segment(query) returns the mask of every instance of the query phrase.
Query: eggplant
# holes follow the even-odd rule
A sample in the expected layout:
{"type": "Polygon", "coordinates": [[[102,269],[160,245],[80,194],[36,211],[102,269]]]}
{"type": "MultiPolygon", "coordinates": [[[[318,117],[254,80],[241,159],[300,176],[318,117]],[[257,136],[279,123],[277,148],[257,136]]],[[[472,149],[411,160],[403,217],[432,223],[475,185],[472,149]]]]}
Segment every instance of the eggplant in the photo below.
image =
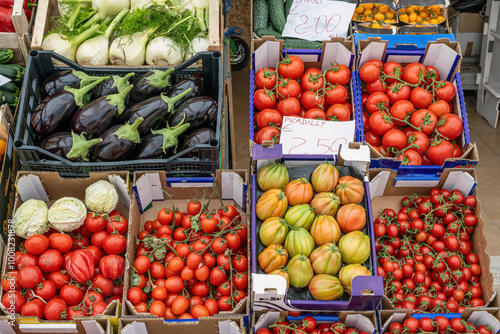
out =
{"type": "Polygon", "coordinates": [[[104,133],[112,124],[115,117],[121,114],[125,108],[125,100],[129,93],[133,87],[133,85],[129,85],[119,93],[111,95],[100,97],[76,112],[71,121],[71,127],[74,132],[78,134],[85,132],[89,138],[93,138],[98,137],[104,133]]]}
{"type": "Polygon", "coordinates": [[[80,71],[72,70],[74,71],[66,71],[58,72],[52,75],[47,79],[43,83],[41,87],[41,96],[44,98],[51,96],[57,93],[62,91],[66,86],[73,88],[82,87],[87,85],[100,78],[102,78],[97,76],[90,76],[80,71]]]}
{"type": "Polygon", "coordinates": [[[130,97],[131,101],[135,103],[141,102],[149,98],[162,93],[166,92],[170,84],[170,76],[174,69],[172,68],[165,71],[157,70],[152,70],[142,75],[133,82],[134,88],[131,92],[130,97]]]}
{"type": "Polygon", "coordinates": [[[164,94],[150,98],[142,102],[140,102],[132,106],[123,114],[123,118],[126,122],[130,123],[134,122],[137,118],[141,117],[145,120],[139,127],[139,132],[142,136],[146,135],[159,124],[162,120],[166,120],[173,111],[174,109],[174,104],[191,91],[189,87],[188,89],[173,98],[169,98],[164,94]]]}
{"type": "Polygon", "coordinates": [[[190,129],[195,129],[208,126],[216,117],[218,108],[215,100],[209,97],[204,96],[202,97],[198,97],[192,98],[184,102],[174,113],[168,120],[168,125],[173,128],[185,123],[190,123],[190,129]]]}
{"type": "Polygon", "coordinates": [[[165,157],[177,152],[178,138],[181,134],[189,128],[189,124],[184,124],[174,129],[166,128],[159,130],[152,130],[150,135],[143,138],[137,147],[135,153],[135,159],[152,159],[165,157]]]}
{"type": "Polygon", "coordinates": [[[202,83],[200,78],[196,77],[191,77],[182,80],[178,82],[169,89],[167,93],[168,97],[172,98],[180,94],[189,88],[191,88],[191,92],[183,97],[184,98],[176,102],[174,108],[177,109],[182,103],[191,98],[201,95],[202,89],[202,83]]]}
{"type": "Polygon", "coordinates": [[[193,132],[184,140],[183,149],[183,150],[196,145],[203,144],[209,144],[209,143],[212,139],[216,139],[216,133],[212,130],[208,128],[202,128],[193,132]]]}
{"type": "Polygon", "coordinates": [[[88,161],[88,153],[90,148],[103,141],[101,138],[89,140],[85,138],[84,134],[78,135],[72,132],[59,132],[48,137],[42,142],[40,146],[42,149],[64,158],[74,161],[88,161]]]}
{"type": "Polygon", "coordinates": [[[62,91],[46,98],[42,102],[34,111],[31,119],[31,123],[33,130],[42,135],[47,135],[51,133],[64,123],[70,119],[78,108],[82,106],[85,95],[101,82],[107,79],[109,77],[100,77],[100,79],[79,89],[67,87],[62,91]]]}
{"type": "Polygon", "coordinates": [[[91,97],[91,101],[97,99],[101,97],[119,93],[123,90],[129,86],[129,79],[136,74],[132,72],[122,77],[115,75],[111,76],[111,77],[93,89],[91,97]]]}
{"type": "Polygon", "coordinates": [[[94,161],[111,161],[126,160],[131,157],[137,144],[141,141],[139,133],[137,129],[144,119],[139,117],[132,124],[116,125],[109,129],[101,136],[102,142],[95,147],[92,159],[94,161]]]}

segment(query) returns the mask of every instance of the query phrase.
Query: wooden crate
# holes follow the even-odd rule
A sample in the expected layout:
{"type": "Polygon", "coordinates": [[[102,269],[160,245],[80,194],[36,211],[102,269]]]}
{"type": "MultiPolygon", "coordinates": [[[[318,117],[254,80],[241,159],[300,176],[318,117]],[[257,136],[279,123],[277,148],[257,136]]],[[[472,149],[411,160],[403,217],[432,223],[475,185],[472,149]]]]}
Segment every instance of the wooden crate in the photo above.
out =
{"type": "MultiPolygon", "coordinates": [[[[42,50],[42,42],[44,37],[53,27],[55,20],[51,20],[51,17],[60,15],[57,4],[57,0],[39,0],[37,10],[36,18],[32,36],[33,36],[31,43],[31,49],[36,50],[42,50]]],[[[209,0],[209,30],[208,37],[210,42],[208,51],[221,51],[222,35],[221,37],[222,29],[222,23],[223,21],[221,7],[219,0],[209,0]]],[[[150,67],[149,65],[145,65],[143,66],[150,67]]]]}
{"type": "Polygon", "coordinates": [[[14,52],[14,57],[11,62],[19,64],[25,64],[28,57],[30,41],[28,33],[30,26],[22,6],[23,6],[23,0],[15,0],[11,18],[16,32],[14,33],[0,32],[0,49],[12,49],[14,52]]]}

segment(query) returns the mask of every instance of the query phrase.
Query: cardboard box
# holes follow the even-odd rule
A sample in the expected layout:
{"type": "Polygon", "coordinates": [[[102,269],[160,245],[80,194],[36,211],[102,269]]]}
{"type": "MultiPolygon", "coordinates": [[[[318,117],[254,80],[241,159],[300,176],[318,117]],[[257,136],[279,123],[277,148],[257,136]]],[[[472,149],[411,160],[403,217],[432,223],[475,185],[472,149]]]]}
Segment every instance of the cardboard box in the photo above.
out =
{"type": "MultiPolygon", "coordinates": [[[[43,39],[48,32],[54,28],[56,21],[51,18],[60,16],[57,3],[57,0],[39,0],[37,8],[36,19],[33,29],[31,45],[31,49],[36,50],[42,50],[42,43],[43,39]]],[[[218,1],[214,0],[209,0],[209,31],[208,35],[209,41],[209,47],[208,51],[221,51],[222,47],[223,19],[221,8],[218,1]]],[[[141,67],[151,67],[148,65],[142,65],[141,67]]],[[[119,66],[123,68],[128,66],[119,66]]],[[[113,65],[106,65],[109,66],[117,66],[113,65]]]]}
{"type": "MultiPolygon", "coordinates": [[[[461,135],[456,141],[462,147],[463,151],[462,157],[458,158],[447,159],[442,166],[405,166],[396,158],[392,158],[384,157],[379,153],[375,149],[371,148],[371,161],[370,168],[389,168],[397,170],[401,175],[416,174],[436,174],[447,168],[457,168],[467,166],[475,166],[479,160],[476,146],[471,142],[463,92],[460,77],[461,51],[459,43],[446,40],[439,40],[428,43],[424,54],[410,50],[402,50],[396,54],[388,54],[386,51],[388,45],[387,41],[376,38],[369,38],[366,40],[358,40],[357,45],[357,68],[360,68],[368,59],[378,59],[384,62],[391,61],[395,61],[400,62],[403,66],[412,62],[417,62],[427,65],[435,66],[439,71],[441,76],[441,80],[446,80],[452,82],[455,88],[455,96],[452,101],[453,107],[453,112],[462,119],[464,128],[461,135]]],[[[359,128],[361,141],[364,141],[364,136],[362,114],[362,105],[358,104],[357,116],[360,120],[361,127],[359,128]]],[[[361,96],[361,86],[358,85],[358,96],[361,96]]],[[[357,69],[356,76],[360,83],[359,72],[357,69]]]]}
{"type": "MultiPolygon", "coordinates": [[[[14,52],[14,56],[10,63],[22,64],[26,64],[28,57],[30,41],[29,33],[30,23],[27,18],[23,8],[23,0],[15,0],[13,5],[11,19],[14,26],[15,32],[0,32],[0,49],[12,49],[14,52]]],[[[33,20],[35,15],[32,16],[31,20],[33,20]]]]}
{"type": "Polygon", "coordinates": [[[143,334],[170,333],[197,334],[201,333],[206,334],[242,334],[246,333],[244,322],[242,318],[237,319],[233,317],[215,317],[200,319],[199,323],[191,321],[175,322],[165,322],[161,319],[156,319],[134,318],[126,317],[128,318],[121,318],[120,321],[119,334],[143,334]]]}
{"type": "MultiPolygon", "coordinates": [[[[482,38],[483,36],[484,18],[478,13],[465,13],[454,12],[451,22],[451,27],[455,34],[456,40],[460,43],[462,50],[462,55],[465,57],[479,57],[481,53],[482,38]]],[[[451,9],[450,12],[450,17],[451,16],[451,9]]]]}
{"type": "MultiPolygon", "coordinates": [[[[256,216],[255,209],[259,194],[256,178],[257,171],[264,166],[273,162],[280,162],[289,168],[290,179],[294,179],[291,170],[296,169],[298,174],[308,177],[314,168],[326,160],[335,161],[334,156],[291,156],[283,155],[281,151],[281,145],[276,145],[271,148],[264,148],[256,144],[253,148],[252,160],[252,225],[251,229],[252,251],[252,299],[253,310],[270,310],[318,312],[352,310],[375,310],[383,294],[380,277],[368,276],[359,276],[353,279],[351,297],[346,292],[341,300],[333,301],[321,301],[315,300],[301,289],[292,288],[287,292],[285,279],[278,275],[267,275],[258,267],[257,256],[259,252],[265,248],[260,242],[257,231],[261,223],[256,216]],[[293,298],[289,295],[297,296],[293,298]]],[[[342,176],[348,173],[357,177],[366,173],[368,166],[368,147],[354,142],[349,146],[342,146],[335,166],[351,167],[338,172],[342,176]]],[[[362,231],[371,237],[371,255],[367,262],[369,267],[375,268],[375,246],[372,222],[368,223],[362,231]]],[[[367,182],[365,182],[365,200],[360,204],[366,206],[367,216],[371,215],[371,206],[369,202],[369,191],[367,182]]]]}
{"type": "MultiPolygon", "coordinates": [[[[7,104],[3,104],[0,108],[0,139],[5,140],[7,144],[6,152],[2,158],[0,168],[0,204],[0,221],[2,225],[0,235],[1,233],[2,238],[0,238],[3,242],[7,235],[8,221],[12,215],[14,200],[14,187],[17,170],[20,168],[18,159],[16,159],[16,153],[13,147],[14,142],[13,137],[13,131],[12,127],[13,121],[13,117],[7,104]]],[[[3,245],[1,247],[3,251],[3,245]]]]}
{"type": "MultiPolygon", "coordinates": [[[[136,196],[133,196],[130,213],[128,236],[127,255],[124,284],[124,292],[128,291],[130,285],[131,267],[136,257],[138,232],[144,229],[144,222],[156,219],[158,211],[162,208],[175,206],[183,211],[193,198],[202,199],[208,199],[214,190],[212,178],[191,178],[181,182],[175,178],[166,178],[164,171],[148,172],[135,172],[134,176],[133,187],[136,196]],[[173,197],[171,201],[163,190],[173,197]]],[[[223,203],[235,206],[241,214],[241,223],[248,228],[248,220],[245,214],[249,212],[249,207],[247,201],[247,170],[217,170],[215,177],[218,194],[215,192],[208,208],[212,209],[220,207],[221,199],[223,203]]],[[[239,322],[241,318],[248,322],[249,308],[249,293],[247,289],[247,297],[236,306],[232,312],[220,312],[217,316],[201,318],[197,321],[198,331],[212,323],[216,319],[222,317],[239,322]]],[[[126,292],[123,301],[122,318],[134,318],[149,319],[154,323],[159,323],[163,325],[164,320],[146,313],[137,313],[131,302],[127,300],[126,292]]],[[[165,327],[180,323],[176,320],[165,320],[165,327]]],[[[246,251],[250,254],[248,247],[248,242],[246,251]]]]}
{"type": "Polygon", "coordinates": [[[298,317],[293,317],[288,315],[288,312],[269,311],[254,317],[253,333],[255,333],[262,328],[268,328],[277,321],[280,317],[289,322],[290,323],[301,323],[304,317],[310,315],[316,319],[318,325],[325,323],[332,323],[338,321],[342,322],[347,327],[353,327],[360,331],[366,332],[372,334],[376,334],[377,322],[377,318],[374,311],[356,312],[348,311],[344,311],[335,314],[331,313],[302,314],[298,317]]]}
{"type": "Polygon", "coordinates": [[[413,314],[410,310],[406,311],[402,310],[390,311],[381,311],[379,312],[381,323],[380,334],[384,334],[389,332],[389,328],[392,323],[397,322],[401,323],[406,319],[412,316],[419,319],[426,317],[433,319],[440,315],[444,316],[449,320],[456,318],[464,319],[476,326],[476,328],[482,325],[490,325],[492,333],[497,334],[500,330],[500,311],[497,309],[492,309],[488,310],[479,310],[481,311],[471,310],[458,314],[413,314]]]}
{"type": "MultiPolygon", "coordinates": [[[[106,180],[114,184],[120,197],[117,208],[126,218],[129,214],[130,199],[129,190],[129,172],[91,173],[85,178],[64,179],[56,173],[46,172],[19,172],[15,183],[17,190],[14,205],[14,212],[24,202],[30,199],[37,199],[46,202],[49,207],[55,200],[66,196],[75,197],[83,201],[85,197],[85,188],[99,180],[106,180]]],[[[119,301],[113,301],[106,309],[103,314],[95,317],[86,317],[78,318],[73,321],[57,321],[41,320],[35,317],[14,315],[16,317],[11,317],[8,310],[0,303],[0,313],[4,316],[9,316],[7,323],[17,322],[18,325],[13,327],[17,333],[30,332],[53,334],[62,332],[83,334],[88,333],[106,333],[108,326],[118,326],[120,305],[119,301]]],[[[13,229],[9,229],[8,242],[4,248],[2,277],[9,271],[14,269],[14,264],[9,261],[10,248],[18,246],[21,239],[14,235],[13,229]]],[[[0,286],[0,299],[6,292],[0,286]]],[[[1,329],[2,324],[0,324],[0,332],[4,333],[1,329]]]]}
{"type": "MultiPolygon", "coordinates": [[[[444,170],[442,174],[425,178],[402,178],[398,176],[396,171],[378,169],[369,171],[370,181],[369,185],[371,198],[372,212],[371,220],[373,221],[378,217],[378,213],[387,208],[393,208],[397,213],[401,206],[401,199],[405,196],[409,196],[414,193],[427,196],[433,187],[444,188],[450,190],[457,189],[461,190],[464,196],[471,195],[476,197],[477,191],[477,183],[475,173],[473,169],[450,169],[444,170]]],[[[493,277],[490,271],[490,258],[488,253],[486,252],[487,242],[484,232],[484,222],[481,216],[481,204],[477,200],[475,210],[478,220],[471,238],[473,244],[472,251],[478,255],[482,272],[479,278],[482,288],[482,298],[485,303],[485,307],[498,307],[499,303],[496,291],[492,291],[493,277]]],[[[394,309],[394,307],[388,298],[384,297],[382,300],[382,309],[394,309]]]]}
{"type": "Polygon", "coordinates": [[[45,331],[48,325],[34,322],[28,322],[24,319],[15,319],[13,320],[7,317],[3,316],[0,319],[0,333],[5,334],[45,333],[49,334],[64,333],[93,334],[114,334],[114,330],[109,319],[105,318],[88,319],[80,318],[74,320],[74,324],[52,323],[50,325],[50,331],[45,331]]]}
{"type": "Polygon", "coordinates": [[[264,37],[261,41],[254,40],[254,51],[252,57],[252,69],[250,73],[250,145],[254,145],[254,105],[253,98],[255,89],[254,84],[255,73],[259,70],[265,67],[276,67],[277,62],[281,61],[281,57],[294,55],[302,59],[306,69],[310,67],[317,67],[324,71],[330,68],[336,63],[346,65],[351,71],[351,81],[350,79],[348,94],[351,98],[350,102],[353,109],[352,120],[345,122],[336,122],[339,128],[346,129],[344,134],[335,132],[330,134],[326,140],[337,144],[334,149],[335,153],[339,142],[344,144],[360,140],[356,136],[360,120],[355,117],[355,111],[360,100],[357,94],[357,82],[354,76],[354,57],[355,51],[353,41],[341,38],[324,41],[322,50],[296,49],[283,50],[283,41],[277,40],[273,37],[264,37]]]}

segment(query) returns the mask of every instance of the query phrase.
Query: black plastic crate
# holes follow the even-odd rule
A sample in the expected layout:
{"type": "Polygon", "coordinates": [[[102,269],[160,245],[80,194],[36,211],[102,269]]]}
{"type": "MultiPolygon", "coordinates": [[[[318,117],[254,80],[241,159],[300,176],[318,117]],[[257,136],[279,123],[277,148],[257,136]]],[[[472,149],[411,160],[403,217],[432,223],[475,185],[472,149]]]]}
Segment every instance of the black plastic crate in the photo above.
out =
{"type": "MultiPolygon", "coordinates": [[[[214,97],[218,104],[218,110],[215,125],[216,138],[208,144],[200,144],[182,151],[166,159],[150,159],[107,162],[74,162],[46,151],[37,146],[40,141],[39,137],[31,128],[31,116],[34,110],[41,102],[40,88],[45,79],[54,73],[70,69],[75,69],[91,75],[105,76],[110,75],[125,75],[133,71],[137,76],[150,70],[143,67],[117,67],[113,66],[99,67],[85,67],[75,63],[51,51],[44,51],[32,50],[28,60],[16,123],[14,147],[24,168],[33,171],[49,171],[69,175],[79,175],[95,172],[127,170],[131,172],[143,170],[165,170],[168,176],[210,176],[216,169],[220,168],[220,155],[222,136],[222,124],[223,90],[222,57],[221,52],[202,52],[178,66],[172,74],[172,83],[187,77],[197,76],[201,78],[204,92],[214,97]],[[53,59],[63,62],[66,66],[53,66],[53,59]]],[[[155,67],[155,69],[166,69],[169,67],[155,67]]],[[[128,80],[133,83],[134,77],[128,80]]]]}

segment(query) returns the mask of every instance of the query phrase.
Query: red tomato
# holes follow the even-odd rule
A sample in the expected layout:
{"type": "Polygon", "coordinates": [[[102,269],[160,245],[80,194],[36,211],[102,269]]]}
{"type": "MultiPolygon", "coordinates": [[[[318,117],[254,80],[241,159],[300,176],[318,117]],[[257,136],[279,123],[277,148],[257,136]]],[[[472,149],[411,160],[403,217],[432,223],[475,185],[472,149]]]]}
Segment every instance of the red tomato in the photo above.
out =
{"type": "Polygon", "coordinates": [[[457,138],[461,135],[463,128],[463,123],[459,116],[452,114],[448,114],[442,117],[441,117],[438,123],[437,131],[443,136],[449,140],[453,140],[457,138]]]}
{"type": "Polygon", "coordinates": [[[104,257],[100,260],[99,265],[99,269],[101,274],[106,278],[114,280],[123,276],[124,275],[125,263],[124,258],[120,256],[111,254],[104,257]]]}
{"type": "Polygon", "coordinates": [[[453,99],[455,95],[455,89],[453,85],[453,84],[448,81],[439,81],[438,83],[437,81],[436,92],[436,98],[440,100],[443,100],[447,102],[451,102],[453,99]]]}
{"type": "MultiPolygon", "coordinates": [[[[391,107],[389,111],[390,115],[394,117],[401,120],[405,120],[406,116],[416,109],[410,101],[402,100],[394,103],[391,107]]],[[[401,121],[395,120],[393,120],[394,124],[398,126],[403,126],[406,124],[401,121]]]]}
{"type": "Polygon", "coordinates": [[[260,112],[258,117],[257,118],[257,126],[262,129],[263,128],[267,126],[275,125],[276,126],[281,126],[282,122],[282,117],[280,113],[276,110],[272,109],[265,109],[260,112]]]}
{"type": "Polygon", "coordinates": [[[409,150],[404,151],[404,153],[397,156],[398,160],[402,161],[403,166],[404,165],[421,165],[422,163],[422,159],[420,155],[417,151],[412,149],[407,149],[409,150]]]}
{"type": "Polygon", "coordinates": [[[384,113],[379,111],[372,114],[369,119],[369,123],[371,131],[375,134],[381,136],[385,134],[389,130],[393,129],[394,125],[391,120],[386,113],[384,113]]]}
{"type": "Polygon", "coordinates": [[[326,113],[328,119],[340,121],[349,121],[350,119],[350,113],[346,106],[342,104],[336,104],[329,107],[329,108],[326,113]]]}
{"type": "Polygon", "coordinates": [[[278,100],[282,100],[290,97],[299,98],[302,92],[300,85],[296,80],[288,78],[289,79],[283,79],[278,81],[277,96],[278,100]]]}
{"type": "Polygon", "coordinates": [[[104,216],[104,214],[102,214],[95,212],[91,212],[93,213],[88,213],[86,217],[84,222],[85,226],[89,231],[93,233],[98,232],[102,230],[106,227],[106,220],[104,216]]]}
{"type": "Polygon", "coordinates": [[[301,81],[301,87],[304,92],[308,91],[312,91],[315,92],[323,88],[324,84],[324,80],[322,72],[319,70],[309,70],[302,76],[301,81]]]}
{"type": "Polygon", "coordinates": [[[306,91],[301,95],[300,102],[301,100],[301,105],[306,109],[318,108],[323,107],[325,102],[322,96],[316,92],[317,93],[310,91],[306,91]]]}
{"type": "Polygon", "coordinates": [[[303,60],[296,56],[288,56],[280,62],[278,66],[278,73],[281,77],[286,78],[299,79],[303,75],[304,69],[304,65],[303,60]]]}
{"type": "Polygon", "coordinates": [[[24,246],[27,252],[34,255],[39,255],[46,251],[49,247],[49,240],[46,236],[39,234],[34,234],[36,235],[32,235],[24,242],[24,246]]]}
{"type": "Polygon", "coordinates": [[[36,287],[42,280],[42,273],[39,267],[37,266],[26,266],[19,270],[19,271],[16,277],[22,287],[28,289],[32,289],[36,287]]]}
{"type": "Polygon", "coordinates": [[[339,103],[343,104],[346,103],[348,94],[346,89],[344,86],[340,85],[336,84],[338,85],[328,85],[325,89],[324,97],[325,101],[328,105],[331,105],[339,103]]]}
{"type": "Polygon", "coordinates": [[[399,63],[392,61],[385,63],[382,70],[389,78],[385,78],[386,83],[390,85],[391,84],[395,82],[400,80],[402,78],[403,70],[402,66],[399,63]]]}
{"type": "Polygon", "coordinates": [[[37,298],[36,298],[32,300],[23,305],[20,312],[21,316],[32,316],[40,318],[38,319],[43,319],[44,315],[44,311],[45,303],[41,300],[37,298]]]}
{"type": "Polygon", "coordinates": [[[268,90],[265,88],[261,89],[258,89],[254,94],[254,99],[253,97],[255,107],[259,110],[270,109],[274,108],[276,104],[276,95],[273,90],[268,90]]]}
{"type": "Polygon", "coordinates": [[[422,64],[418,63],[410,63],[404,68],[403,75],[403,80],[410,84],[419,84],[423,81],[423,77],[426,73],[426,69],[422,64]]]}
{"type": "Polygon", "coordinates": [[[371,114],[378,111],[382,111],[389,110],[389,99],[387,95],[383,93],[379,92],[375,92],[375,93],[370,94],[367,99],[365,105],[366,111],[371,114]]]}
{"type": "Polygon", "coordinates": [[[323,110],[315,108],[309,110],[305,113],[304,118],[311,119],[325,119],[326,115],[326,114],[323,110]]]}
{"type": "Polygon", "coordinates": [[[42,271],[49,273],[52,272],[56,271],[60,269],[63,263],[63,258],[60,252],[56,250],[48,250],[39,256],[38,261],[38,265],[42,271]]]}
{"type": "Polygon", "coordinates": [[[448,141],[445,140],[438,144],[434,143],[433,143],[429,146],[428,153],[427,153],[432,162],[437,165],[442,165],[446,159],[451,158],[453,155],[454,149],[452,144],[448,141]]]}
{"type": "Polygon", "coordinates": [[[106,223],[106,228],[107,232],[111,234],[112,232],[116,230],[119,234],[124,235],[126,235],[128,228],[128,220],[123,216],[116,210],[113,210],[109,215],[109,219],[106,223]]]}
{"type": "Polygon", "coordinates": [[[426,75],[426,82],[429,84],[431,84],[433,80],[439,81],[440,79],[440,75],[438,69],[433,66],[425,66],[427,72],[426,75]]]}
{"type": "Polygon", "coordinates": [[[365,88],[366,92],[369,94],[371,94],[375,92],[380,92],[385,93],[387,88],[387,84],[379,79],[378,78],[375,82],[371,83],[366,83],[365,88]]]}
{"type": "Polygon", "coordinates": [[[380,136],[376,135],[371,131],[369,131],[365,133],[365,141],[369,143],[371,146],[376,147],[381,145],[381,140],[380,136]]]}
{"type": "Polygon", "coordinates": [[[102,245],[105,252],[109,254],[119,254],[123,253],[126,249],[127,242],[126,237],[120,234],[109,234],[103,241],[102,245]]]}
{"type": "Polygon", "coordinates": [[[424,134],[429,135],[433,132],[437,124],[437,119],[436,115],[432,112],[426,109],[420,109],[415,111],[411,114],[410,121],[413,126],[421,129],[424,134]]]}
{"type": "Polygon", "coordinates": [[[415,87],[417,88],[412,89],[410,96],[410,100],[416,108],[421,109],[425,109],[431,105],[433,101],[432,94],[426,90],[420,87],[415,87]]]}
{"type": "Polygon", "coordinates": [[[351,76],[351,73],[348,67],[344,65],[340,64],[336,64],[325,73],[325,77],[327,82],[333,85],[340,84],[338,85],[344,86],[348,84],[350,80],[351,76]]]}
{"type": "Polygon", "coordinates": [[[407,138],[408,136],[408,145],[412,144],[418,146],[411,148],[421,155],[423,155],[427,150],[429,146],[429,138],[423,133],[419,131],[413,131],[408,133],[407,138]]]}
{"type": "Polygon", "coordinates": [[[299,115],[301,110],[301,106],[299,100],[295,98],[291,97],[293,98],[289,98],[281,100],[277,105],[277,109],[279,113],[283,116],[294,116],[299,115]]]}
{"type": "Polygon", "coordinates": [[[451,113],[450,105],[445,101],[444,100],[440,100],[434,103],[433,103],[426,108],[432,111],[439,117],[441,117],[447,114],[451,113]]]}
{"type": "Polygon", "coordinates": [[[398,83],[392,83],[385,91],[385,92],[388,97],[391,104],[398,102],[396,101],[407,100],[410,98],[410,94],[411,90],[410,87],[404,84],[398,83]]]}
{"type": "Polygon", "coordinates": [[[371,62],[368,62],[361,66],[361,67],[359,71],[360,78],[364,81],[368,83],[372,83],[376,81],[379,77],[380,73],[380,68],[376,64],[371,62]]]}
{"type": "Polygon", "coordinates": [[[256,135],[255,142],[258,144],[262,144],[262,142],[268,140],[278,144],[280,135],[280,130],[277,129],[273,127],[268,126],[258,131],[256,135]]]}
{"type": "Polygon", "coordinates": [[[254,81],[258,88],[261,89],[265,87],[268,90],[273,88],[276,84],[277,77],[276,76],[276,72],[275,68],[271,67],[267,67],[257,71],[255,75],[254,81]]]}
{"type": "Polygon", "coordinates": [[[395,129],[391,129],[384,134],[382,138],[382,145],[387,148],[389,147],[393,147],[397,149],[399,151],[405,148],[407,143],[407,136],[400,130],[395,129]]]}
{"type": "Polygon", "coordinates": [[[83,299],[84,297],[84,293],[76,286],[67,284],[63,286],[59,292],[59,297],[63,300],[68,304],[73,305],[79,304],[83,299]]]}
{"type": "Polygon", "coordinates": [[[55,298],[47,302],[44,309],[44,314],[46,319],[49,320],[62,320],[61,317],[62,314],[67,314],[67,305],[62,299],[58,298],[55,298]]]}

